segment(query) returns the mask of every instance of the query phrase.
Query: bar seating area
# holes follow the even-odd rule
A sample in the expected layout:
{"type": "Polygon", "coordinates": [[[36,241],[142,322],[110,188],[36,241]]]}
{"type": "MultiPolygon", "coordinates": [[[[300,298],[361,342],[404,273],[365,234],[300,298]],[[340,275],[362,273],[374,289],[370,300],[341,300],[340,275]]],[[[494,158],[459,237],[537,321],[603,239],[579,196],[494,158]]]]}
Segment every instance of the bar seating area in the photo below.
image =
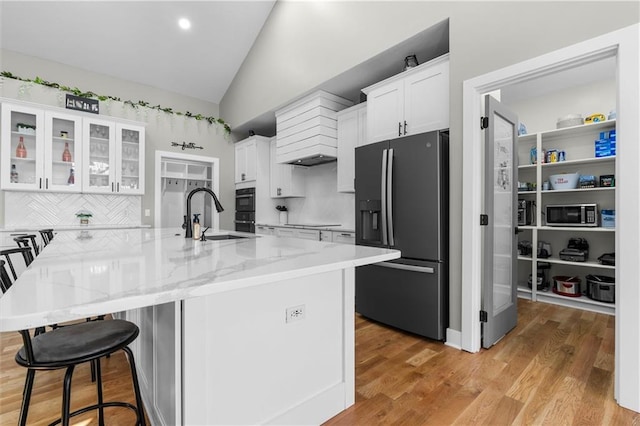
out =
{"type": "MultiPolygon", "coordinates": [[[[52,330],[46,331],[44,326],[33,330],[19,330],[23,345],[15,355],[15,363],[27,369],[18,424],[22,426],[31,423],[28,418],[30,401],[34,386],[35,375],[37,371],[66,369],[62,384],[62,404],[60,412],[60,418],[51,420],[51,424],[69,425],[71,418],[93,410],[97,410],[98,424],[105,425],[105,407],[122,407],[135,411],[136,425],[146,425],[145,417],[133,353],[128,347],[139,335],[139,328],[131,322],[122,320],[105,320],[95,321],[88,318],[86,322],[62,326],[54,325],[52,330]],[[124,352],[130,367],[132,384],[135,397],[135,405],[128,402],[116,401],[105,401],[103,395],[103,383],[100,359],[121,350],[124,352]],[[87,362],[91,364],[92,379],[96,385],[97,403],[71,411],[71,387],[74,370],[79,365],[87,362]]],[[[16,264],[22,259],[27,268],[41,252],[34,235],[21,235],[14,238],[19,247],[0,250],[0,286],[3,295],[14,285],[20,285],[16,264]]],[[[40,231],[44,248],[51,243],[54,233],[50,230],[40,231]]]]}

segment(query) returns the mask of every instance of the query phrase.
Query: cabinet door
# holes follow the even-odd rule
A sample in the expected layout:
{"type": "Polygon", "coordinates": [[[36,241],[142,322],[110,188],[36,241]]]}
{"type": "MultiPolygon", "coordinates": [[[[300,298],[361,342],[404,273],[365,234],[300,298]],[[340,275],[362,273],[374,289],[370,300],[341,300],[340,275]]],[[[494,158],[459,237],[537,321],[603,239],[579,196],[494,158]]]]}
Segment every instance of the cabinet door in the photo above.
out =
{"type": "Polygon", "coordinates": [[[235,151],[235,183],[241,183],[249,181],[255,181],[257,172],[257,155],[256,140],[247,140],[236,144],[235,151]]]}
{"type": "Polygon", "coordinates": [[[45,116],[45,141],[44,162],[45,188],[59,192],[80,192],[82,187],[82,126],[80,117],[56,112],[46,111],[45,116]]]}
{"type": "Polygon", "coordinates": [[[82,183],[83,191],[89,193],[111,193],[115,192],[116,165],[115,140],[115,125],[113,122],[96,119],[83,119],[83,138],[85,145],[83,151],[82,178],[82,183]]]}
{"type": "Polygon", "coordinates": [[[425,69],[421,72],[408,76],[405,81],[403,134],[416,134],[449,128],[449,63],[447,61],[425,69]],[[406,133],[404,127],[406,121],[406,133]]]}
{"type": "Polygon", "coordinates": [[[273,198],[296,197],[304,197],[304,186],[306,171],[307,167],[276,163],[277,140],[274,136],[270,142],[270,196],[273,198]]]}
{"type": "Polygon", "coordinates": [[[354,186],[355,168],[355,148],[358,144],[359,138],[359,114],[360,110],[355,110],[338,116],[337,123],[337,155],[338,159],[337,164],[337,192],[355,192],[354,186]]]}
{"type": "Polygon", "coordinates": [[[404,113],[404,81],[399,80],[371,91],[368,96],[367,101],[367,138],[370,143],[396,138],[402,135],[403,130],[402,125],[404,113]]]}
{"type": "Polygon", "coordinates": [[[44,170],[44,114],[42,110],[21,106],[2,103],[2,122],[1,132],[2,148],[2,188],[17,190],[40,190],[45,189],[44,170]]]}
{"type": "Polygon", "coordinates": [[[320,240],[320,231],[318,230],[301,229],[297,229],[295,233],[296,238],[318,241],[320,240]]]}
{"type": "Polygon", "coordinates": [[[276,228],[275,231],[276,235],[280,237],[296,237],[296,230],[292,228],[276,228]]]}
{"type": "Polygon", "coordinates": [[[349,244],[355,244],[355,234],[350,232],[343,232],[333,231],[332,234],[332,241],[336,243],[349,244]]]}
{"type": "Polygon", "coordinates": [[[144,194],[144,157],[145,135],[145,129],[139,126],[116,124],[116,167],[115,190],[117,193],[130,194],[144,194]]]}

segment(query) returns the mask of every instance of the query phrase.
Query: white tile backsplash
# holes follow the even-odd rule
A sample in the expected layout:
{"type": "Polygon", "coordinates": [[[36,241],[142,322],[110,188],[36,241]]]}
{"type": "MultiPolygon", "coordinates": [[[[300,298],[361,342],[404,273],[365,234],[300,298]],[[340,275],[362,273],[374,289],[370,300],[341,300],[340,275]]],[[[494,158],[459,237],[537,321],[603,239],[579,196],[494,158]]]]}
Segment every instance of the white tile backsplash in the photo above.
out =
{"type": "Polygon", "coordinates": [[[5,191],[5,228],[74,225],[78,224],[79,220],[74,214],[81,209],[90,211],[93,215],[90,220],[90,224],[103,225],[141,225],[141,196],[53,193],[23,192],[5,191]]]}
{"type": "Polygon", "coordinates": [[[341,224],[346,229],[355,229],[355,220],[354,205],[355,195],[351,193],[337,193],[337,161],[314,166],[308,168],[305,183],[305,198],[290,198],[285,201],[289,211],[288,223],[310,223],[341,224]]]}

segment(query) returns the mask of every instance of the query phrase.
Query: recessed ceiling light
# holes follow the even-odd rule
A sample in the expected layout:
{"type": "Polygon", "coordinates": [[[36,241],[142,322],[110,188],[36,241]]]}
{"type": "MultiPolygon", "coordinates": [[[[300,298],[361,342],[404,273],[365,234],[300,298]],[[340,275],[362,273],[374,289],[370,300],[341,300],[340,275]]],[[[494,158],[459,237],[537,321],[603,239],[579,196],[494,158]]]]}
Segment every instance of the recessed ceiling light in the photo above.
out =
{"type": "Polygon", "coordinates": [[[184,30],[186,30],[190,29],[191,25],[191,22],[186,18],[180,18],[178,22],[179,26],[184,30]]]}

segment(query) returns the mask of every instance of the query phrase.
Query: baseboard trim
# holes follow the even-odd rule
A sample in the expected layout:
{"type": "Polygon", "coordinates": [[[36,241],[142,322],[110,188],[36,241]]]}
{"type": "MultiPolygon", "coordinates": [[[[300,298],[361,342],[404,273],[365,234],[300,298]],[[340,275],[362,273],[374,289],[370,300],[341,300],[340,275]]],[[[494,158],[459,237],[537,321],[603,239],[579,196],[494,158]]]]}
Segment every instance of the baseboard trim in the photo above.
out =
{"type": "Polygon", "coordinates": [[[461,333],[462,332],[448,328],[446,330],[446,338],[445,345],[461,350],[462,350],[461,341],[461,333]]]}

